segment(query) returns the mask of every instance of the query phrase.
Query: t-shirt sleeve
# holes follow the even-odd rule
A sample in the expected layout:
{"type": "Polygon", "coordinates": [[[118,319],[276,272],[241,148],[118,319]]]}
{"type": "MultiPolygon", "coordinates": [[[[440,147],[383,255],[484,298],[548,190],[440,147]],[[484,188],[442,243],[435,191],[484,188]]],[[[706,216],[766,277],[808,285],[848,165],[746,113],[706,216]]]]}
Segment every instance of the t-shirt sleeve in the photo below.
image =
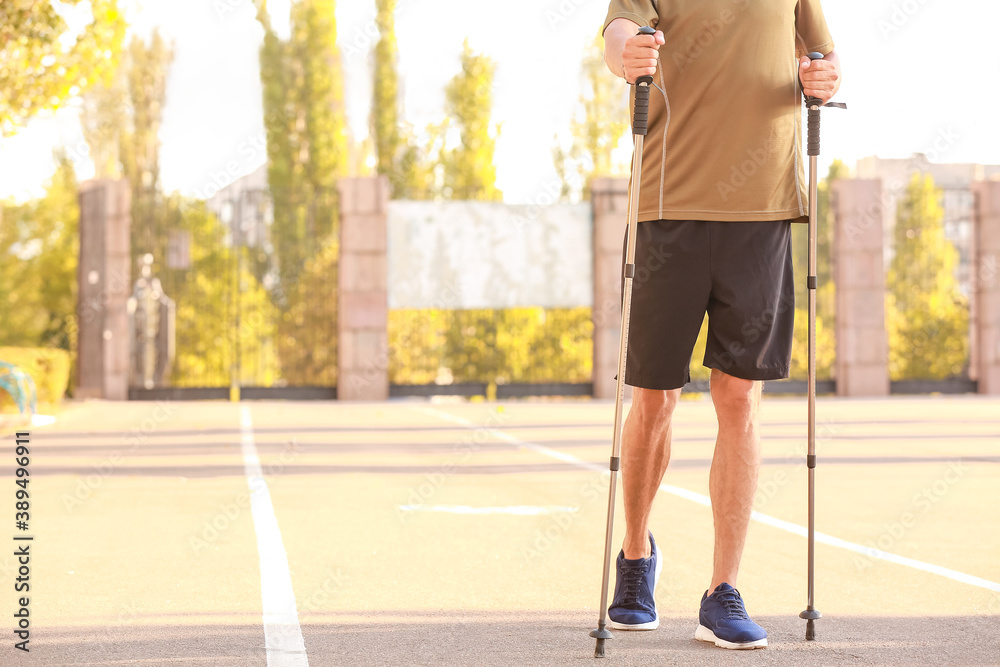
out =
{"type": "Polygon", "coordinates": [[[650,26],[655,27],[658,20],[658,14],[654,0],[611,0],[608,12],[602,31],[606,30],[609,24],[617,18],[624,18],[632,21],[641,26],[650,26]]]}
{"type": "Polygon", "coordinates": [[[824,16],[820,0],[798,0],[796,7],[796,54],[800,57],[811,52],[819,52],[825,56],[834,50],[834,43],[824,16]]]}

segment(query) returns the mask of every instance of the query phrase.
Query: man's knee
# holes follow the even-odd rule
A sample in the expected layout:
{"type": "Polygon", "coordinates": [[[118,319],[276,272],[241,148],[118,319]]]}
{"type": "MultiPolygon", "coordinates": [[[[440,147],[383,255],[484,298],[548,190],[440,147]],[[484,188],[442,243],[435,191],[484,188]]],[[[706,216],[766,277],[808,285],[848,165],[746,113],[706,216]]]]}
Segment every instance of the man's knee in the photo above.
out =
{"type": "Polygon", "coordinates": [[[730,376],[718,370],[714,370],[711,379],[711,393],[720,422],[729,423],[743,423],[749,425],[756,421],[761,389],[761,383],[757,381],[747,380],[730,376]]]}
{"type": "Polygon", "coordinates": [[[654,390],[635,387],[633,390],[631,411],[651,427],[663,426],[668,425],[679,398],[680,390],[654,390]]]}

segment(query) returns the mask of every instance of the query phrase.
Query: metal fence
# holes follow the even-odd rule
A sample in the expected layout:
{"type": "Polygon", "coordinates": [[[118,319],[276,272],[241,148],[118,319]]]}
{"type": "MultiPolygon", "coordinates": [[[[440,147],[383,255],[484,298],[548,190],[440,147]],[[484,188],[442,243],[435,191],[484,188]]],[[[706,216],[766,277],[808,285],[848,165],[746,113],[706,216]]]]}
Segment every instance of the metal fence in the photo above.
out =
{"type": "Polygon", "coordinates": [[[137,265],[145,255],[153,256],[152,270],[166,296],[175,304],[175,349],[171,373],[154,387],[133,382],[129,394],[136,399],[179,394],[210,397],[227,396],[234,387],[247,396],[267,390],[291,388],[288,395],[317,387],[321,395],[330,397],[336,384],[337,202],[335,192],[279,192],[263,189],[244,189],[221,201],[215,211],[203,202],[163,201],[147,219],[132,220],[145,230],[138,237],[147,239],[132,250],[137,265]]]}

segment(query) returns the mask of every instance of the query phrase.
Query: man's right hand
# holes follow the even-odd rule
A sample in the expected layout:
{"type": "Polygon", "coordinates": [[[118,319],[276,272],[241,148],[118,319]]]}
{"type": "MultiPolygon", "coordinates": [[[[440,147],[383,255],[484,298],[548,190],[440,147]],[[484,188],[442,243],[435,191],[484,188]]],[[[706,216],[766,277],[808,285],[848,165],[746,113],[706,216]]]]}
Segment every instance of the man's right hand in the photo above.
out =
{"type": "Polygon", "coordinates": [[[636,34],[626,40],[622,54],[622,61],[625,80],[629,83],[634,83],[640,76],[653,76],[656,71],[659,55],[659,46],[663,45],[665,41],[662,31],[657,30],[653,35],[636,34]]]}
{"type": "Polygon", "coordinates": [[[629,19],[617,18],[609,24],[604,34],[605,42],[605,61],[610,69],[616,76],[623,77],[629,83],[634,83],[638,77],[655,74],[659,55],[658,47],[666,42],[661,30],[652,35],[643,35],[637,34],[639,26],[629,19]]]}

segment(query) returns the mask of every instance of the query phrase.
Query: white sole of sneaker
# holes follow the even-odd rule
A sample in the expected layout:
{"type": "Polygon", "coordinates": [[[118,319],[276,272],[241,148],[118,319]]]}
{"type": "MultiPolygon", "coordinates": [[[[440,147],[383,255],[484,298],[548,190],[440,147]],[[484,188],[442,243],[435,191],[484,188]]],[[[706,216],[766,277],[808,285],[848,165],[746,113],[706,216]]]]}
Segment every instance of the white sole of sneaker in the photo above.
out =
{"type": "Polygon", "coordinates": [[[767,639],[765,638],[754,642],[740,643],[729,642],[718,638],[711,630],[704,626],[699,624],[693,637],[697,640],[713,643],[718,647],[727,649],[740,650],[762,648],[767,647],[767,639]]]}
{"type": "Polygon", "coordinates": [[[658,628],[659,624],[658,616],[654,621],[640,624],[629,625],[618,623],[609,619],[607,624],[610,628],[619,630],[632,631],[654,630],[658,628]]]}
{"type": "MultiPolygon", "coordinates": [[[[658,628],[659,624],[658,613],[653,621],[640,624],[629,625],[617,623],[609,618],[607,623],[610,628],[614,629],[630,631],[654,630],[658,628]]],[[[654,584],[653,591],[655,597],[655,592],[662,569],[663,563],[658,546],[655,546],[656,566],[654,573],[654,584]]]]}

